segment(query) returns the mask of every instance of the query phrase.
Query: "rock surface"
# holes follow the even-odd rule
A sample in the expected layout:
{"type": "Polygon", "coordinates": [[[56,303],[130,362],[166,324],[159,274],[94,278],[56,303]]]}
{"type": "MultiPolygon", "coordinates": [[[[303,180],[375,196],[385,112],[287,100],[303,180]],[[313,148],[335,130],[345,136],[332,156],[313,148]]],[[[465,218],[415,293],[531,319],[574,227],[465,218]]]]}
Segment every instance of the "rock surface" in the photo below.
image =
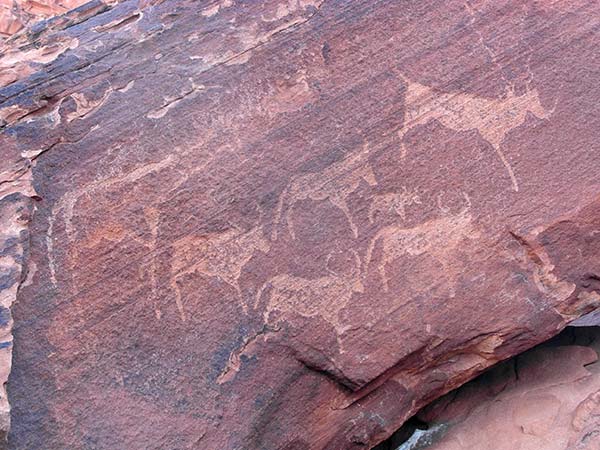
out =
{"type": "MultiPolygon", "coordinates": [[[[421,407],[489,367],[558,333],[568,322],[599,307],[600,203],[598,178],[600,142],[600,3],[580,1],[501,1],[439,2],[272,0],[262,2],[145,0],[108,4],[97,0],[7,40],[0,58],[0,156],[3,266],[2,307],[14,306],[14,352],[8,392],[12,408],[10,448],[179,449],[367,449],[386,438],[421,407]]],[[[4,322],[6,356],[1,375],[7,379],[10,351],[11,318],[4,322]]]]}
{"type": "Polygon", "coordinates": [[[430,423],[430,431],[419,433],[423,442],[430,433],[429,439],[436,441],[433,445],[405,444],[404,450],[418,449],[437,450],[597,450],[600,446],[600,365],[597,352],[600,348],[600,327],[573,330],[562,336],[560,340],[532,350],[494,368],[489,372],[452,393],[440,399],[420,413],[420,417],[430,423]]]}
{"type": "Polygon", "coordinates": [[[7,38],[24,28],[25,26],[41,20],[50,18],[64,13],[87,2],[82,0],[0,0],[0,40],[7,38]]]}

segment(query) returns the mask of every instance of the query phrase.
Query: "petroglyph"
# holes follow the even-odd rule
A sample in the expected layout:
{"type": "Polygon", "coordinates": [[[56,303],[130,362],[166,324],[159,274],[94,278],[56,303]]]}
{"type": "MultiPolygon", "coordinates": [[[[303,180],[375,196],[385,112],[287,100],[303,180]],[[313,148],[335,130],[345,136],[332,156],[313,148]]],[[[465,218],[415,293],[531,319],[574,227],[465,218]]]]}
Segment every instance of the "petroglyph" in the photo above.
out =
{"type": "Polygon", "coordinates": [[[232,6],[234,1],[230,0],[224,0],[224,1],[216,4],[212,6],[205,9],[201,12],[202,16],[207,17],[211,17],[217,14],[220,10],[228,8],[232,6]]]}
{"type": "Polygon", "coordinates": [[[261,19],[266,22],[271,22],[280,20],[298,11],[306,10],[309,7],[313,7],[317,9],[323,4],[323,0],[288,0],[278,4],[275,10],[268,14],[262,14],[261,19]]]}
{"type": "Polygon", "coordinates": [[[262,100],[263,109],[271,115],[296,111],[301,109],[307,104],[316,100],[316,96],[312,91],[307,80],[305,71],[300,71],[293,76],[288,76],[281,80],[277,80],[273,87],[273,93],[262,100]]]}
{"type": "MultiPolygon", "coordinates": [[[[277,275],[265,283],[259,290],[256,300],[256,307],[264,295],[268,295],[268,301],[264,316],[265,323],[269,324],[272,313],[276,311],[285,316],[297,314],[306,317],[320,316],[329,323],[339,332],[343,331],[342,324],[339,319],[339,313],[347,304],[355,292],[360,293],[364,292],[364,287],[361,280],[361,262],[357,252],[349,250],[350,261],[351,265],[336,271],[328,269],[329,274],[320,278],[310,279],[284,274],[277,275]]],[[[330,254],[328,258],[328,263],[334,255],[330,254]]]]}
{"type": "Polygon", "coordinates": [[[448,277],[450,296],[454,296],[453,264],[457,262],[453,255],[464,240],[477,238],[477,233],[472,224],[472,217],[470,213],[470,199],[465,195],[466,205],[462,210],[455,214],[444,208],[441,209],[441,217],[428,221],[411,228],[404,228],[399,225],[392,225],[384,227],[374,236],[367,249],[365,264],[365,275],[372,260],[374,251],[378,243],[381,242],[382,255],[377,267],[382,281],[384,291],[389,291],[389,281],[386,271],[386,266],[399,258],[417,256],[425,254],[430,256],[440,263],[444,269],[442,276],[448,277]]]}
{"type": "MultiPolygon", "coordinates": [[[[254,50],[270,40],[273,36],[306,22],[314,15],[324,0],[289,0],[287,4],[281,3],[270,11],[265,11],[258,21],[249,21],[243,24],[236,24],[232,29],[236,31],[227,37],[228,45],[215,52],[211,52],[206,49],[206,53],[202,54],[191,55],[190,59],[201,60],[200,67],[206,70],[217,65],[243,64],[250,60],[254,50]],[[265,22],[272,22],[279,25],[266,28],[261,24],[265,22]]],[[[206,18],[214,17],[234,4],[233,0],[226,0],[217,4],[204,9],[201,13],[206,18]]],[[[197,33],[192,33],[186,37],[189,42],[194,42],[202,37],[197,33]]],[[[264,5],[267,10],[273,5],[264,5]]],[[[231,24],[236,19],[230,19],[231,24]]]]}
{"type": "MultiPolygon", "coordinates": [[[[410,130],[417,126],[426,124],[432,120],[437,120],[444,126],[456,131],[477,130],[484,139],[491,144],[509,174],[514,191],[518,191],[518,183],[513,169],[501,149],[501,144],[507,134],[524,122],[528,111],[540,119],[548,119],[555,109],[547,110],[540,103],[538,92],[527,85],[526,91],[522,95],[517,95],[512,87],[508,89],[503,98],[494,100],[467,94],[441,94],[431,88],[402,77],[406,84],[405,102],[406,108],[404,126],[398,133],[401,141],[410,130]]],[[[406,155],[406,150],[402,142],[402,154],[406,155]]]]}
{"type": "MultiPolygon", "coordinates": [[[[149,244],[150,252],[155,252],[158,248],[158,240],[160,216],[160,212],[157,208],[151,207],[145,207],[144,212],[145,218],[149,228],[151,237],[149,244]]],[[[157,290],[158,286],[157,280],[158,264],[158,259],[155,257],[150,260],[147,268],[140,268],[143,270],[147,271],[150,279],[152,299],[154,306],[155,318],[160,319],[162,315],[162,312],[160,308],[158,294],[157,290]]]]}
{"type": "Polygon", "coordinates": [[[420,196],[415,192],[411,192],[403,185],[402,191],[376,195],[373,200],[369,208],[369,219],[370,223],[373,223],[378,213],[387,214],[391,213],[398,216],[404,220],[406,217],[406,213],[405,209],[408,205],[421,204],[420,196]]]}
{"type": "Polygon", "coordinates": [[[174,164],[174,159],[172,154],[158,162],[145,164],[130,172],[121,174],[104,179],[97,180],[69,193],[63,197],[57,205],[53,208],[53,219],[61,211],[65,211],[65,226],[68,236],[72,228],[71,221],[73,214],[73,209],[78,199],[85,194],[92,194],[109,188],[114,185],[131,184],[150,174],[161,170],[174,164]]]}
{"type": "MultiPolygon", "coordinates": [[[[49,219],[48,230],[46,238],[51,281],[56,287],[56,265],[54,251],[54,227],[57,220],[63,218],[67,241],[75,240],[74,231],[72,224],[75,206],[83,195],[91,195],[108,189],[115,185],[120,185],[133,183],[150,174],[162,170],[167,167],[174,165],[174,157],[170,155],[158,162],[143,165],[132,171],[92,182],[63,196],[60,200],[52,209],[52,213],[49,219]]],[[[107,232],[99,234],[104,238],[117,241],[123,239],[129,235],[117,225],[108,222],[101,225],[107,232]]],[[[94,237],[94,233],[90,230],[88,242],[79,246],[81,248],[86,247],[92,247],[101,241],[101,237],[94,237]]],[[[135,235],[130,235],[132,239],[140,241],[135,235]]]]}
{"type": "Polygon", "coordinates": [[[221,233],[187,236],[173,243],[174,249],[173,261],[171,269],[171,285],[176,297],[176,301],[182,320],[186,319],[181,292],[177,283],[178,279],[188,274],[199,273],[206,276],[219,278],[236,290],[241,305],[246,313],[247,309],[238,281],[244,267],[257,251],[268,252],[270,248],[269,242],[264,236],[262,228],[255,228],[247,232],[235,229],[231,229],[221,233]]]}
{"type": "Polygon", "coordinates": [[[368,161],[369,151],[366,145],[362,151],[354,153],[347,158],[332,164],[320,172],[306,174],[295,178],[280,196],[274,223],[273,240],[277,240],[278,227],[284,214],[288,231],[294,240],[295,234],[292,216],[293,208],[296,202],[304,200],[323,201],[327,200],[342,211],[347,219],[354,237],[358,237],[358,230],[355,224],[347,202],[348,196],[357,190],[362,180],[372,187],[377,184],[375,175],[368,161]]]}

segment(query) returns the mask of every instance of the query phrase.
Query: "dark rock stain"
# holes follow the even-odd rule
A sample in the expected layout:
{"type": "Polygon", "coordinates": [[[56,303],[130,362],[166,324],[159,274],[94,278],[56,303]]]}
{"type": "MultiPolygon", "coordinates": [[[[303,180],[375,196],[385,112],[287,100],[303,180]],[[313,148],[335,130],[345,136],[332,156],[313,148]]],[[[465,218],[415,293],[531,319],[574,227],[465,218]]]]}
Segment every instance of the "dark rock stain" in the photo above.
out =
{"type": "Polygon", "coordinates": [[[323,58],[326,64],[328,64],[330,63],[331,53],[331,49],[330,45],[326,42],[325,42],[322,47],[321,52],[323,58]]]}

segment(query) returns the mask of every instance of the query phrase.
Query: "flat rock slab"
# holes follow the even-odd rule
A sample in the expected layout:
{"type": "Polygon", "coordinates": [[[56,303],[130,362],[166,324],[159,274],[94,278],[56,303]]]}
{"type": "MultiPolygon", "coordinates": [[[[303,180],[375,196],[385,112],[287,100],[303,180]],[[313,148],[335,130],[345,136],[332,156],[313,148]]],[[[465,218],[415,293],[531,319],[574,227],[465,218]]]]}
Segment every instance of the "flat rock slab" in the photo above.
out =
{"type": "MultiPolygon", "coordinates": [[[[425,404],[493,365],[556,334],[568,323],[600,306],[600,182],[600,6],[597,2],[539,1],[320,1],[209,2],[141,0],[107,4],[98,0],[14,36],[3,45],[0,61],[0,192],[2,212],[2,306],[13,310],[0,325],[5,335],[3,380],[8,376],[13,327],[14,349],[8,394],[12,409],[10,448],[177,449],[367,449],[386,438],[425,404]]],[[[1,395],[4,418],[8,421],[7,395],[1,395]]]]}

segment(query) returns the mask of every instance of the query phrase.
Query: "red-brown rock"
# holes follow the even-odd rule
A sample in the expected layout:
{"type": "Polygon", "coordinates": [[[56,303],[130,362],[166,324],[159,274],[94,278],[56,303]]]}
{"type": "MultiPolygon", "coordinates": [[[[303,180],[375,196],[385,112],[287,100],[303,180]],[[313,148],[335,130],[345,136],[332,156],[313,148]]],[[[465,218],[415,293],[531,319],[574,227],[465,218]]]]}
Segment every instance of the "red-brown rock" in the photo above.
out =
{"type": "Polygon", "coordinates": [[[35,22],[53,17],[64,13],[87,2],[82,0],[0,0],[0,39],[9,37],[22,29],[27,25],[35,22]]]}
{"type": "Polygon", "coordinates": [[[570,321],[598,307],[600,203],[598,185],[600,116],[599,5],[594,2],[416,2],[328,1],[200,2],[168,0],[107,4],[97,1],[19,34],[5,43],[0,60],[1,167],[3,227],[15,235],[2,239],[10,278],[1,286],[7,308],[14,301],[14,357],[8,392],[12,407],[11,448],[180,449],[365,449],[384,439],[425,404],[496,363],[555,335],[570,321]]]}
{"type": "Polygon", "coordinates": [[[600,368],[597,351],[600,347],[600,328],[589,328],[567,334],[560,340],[565,342],[560,346],[550,345],[538,348],[517,357],[493,369],[485,375],[440,399],[421,413],[421,417],[431,423],[430,430],[417,433],[402,449],[420,448],[430,450],[595,450],[600,448],[600,368]],[[435,441],[432,445],[425,445],[426,440],[435,441]],[[572,342],[570,338],[571,333],[575,338],[572,342]]]}

